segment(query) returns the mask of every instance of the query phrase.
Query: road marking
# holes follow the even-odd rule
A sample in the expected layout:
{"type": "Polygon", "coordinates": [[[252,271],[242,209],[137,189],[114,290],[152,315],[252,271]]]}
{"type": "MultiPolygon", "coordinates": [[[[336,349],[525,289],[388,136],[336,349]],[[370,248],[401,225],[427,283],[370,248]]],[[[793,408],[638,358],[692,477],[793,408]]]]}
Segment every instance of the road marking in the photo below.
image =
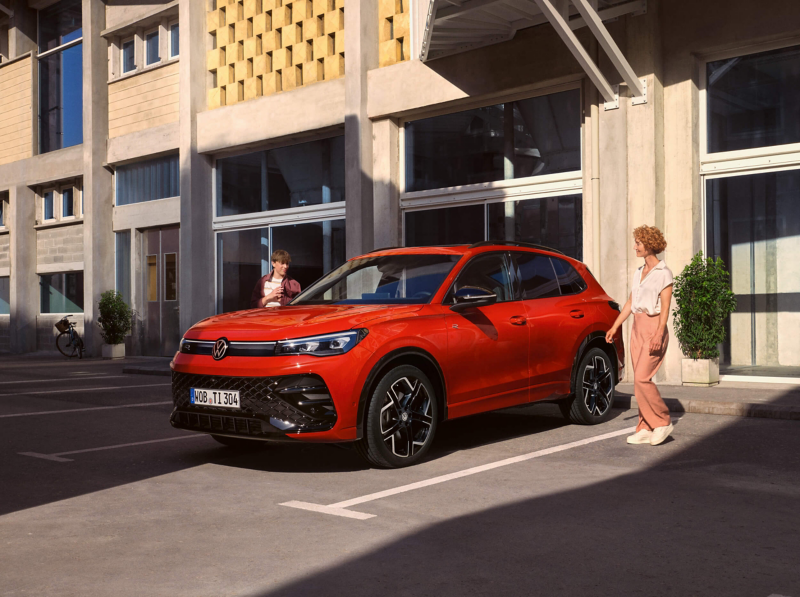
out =
{"type": "Polygon", "coordinates": [[[59,462],[70,462],[74,459],[62,458],[63,456],[115,449],[150,444],[172,441],[195,438],[208,437],[204,434],[191,434],[177,437],[139,442],[79,450],[50,454],[44,454],[32,452],[22,452],[17,454],[59,462]]]}
{"type": "Polygon", "coordinates": [[[568,450],[600,441],[635,432],[636,427],[630,427],[620,430],[529,453],[439,476],[426,480],[327,505],[321,505],[304,502],[290,501],[279,505],[364,520],[376,516],[344,509],[348,507],[419,489],[441,483],[529,460],[568,450]],[[349,516],[356,513],[361,516],[349,516]]]}
{"type": "MultiPolygon", "coordinates": [[[[58,382],[64,383],[64,378],[54,378],[52,379],[47,379],[27,380],[4,382],[0,385],[0,387],[3,386],[12,384],[33,383],[58,382]]],[[[107,376],[87,377],[81,377],[80,380],[101,379],[107,379],[127,377],[128,378],[132,376],[128,375],[123,375],[111,376],[105,375],[107,376]]]]}
{"type": "Polygon", "coordinates": [[[45,391],[24,392],[13,394],[0,394],[0,398],[7,397],[23,396],[49,394],[59,394],[75,392],[82,392],[106,390],[121,389],[141,388],[163,386],[170,386],[172,383],[161,383],[157,384],[147,384],[128,386],[117,386],[101,387],[83,388],[73,389],[75,388],[57,390],[45,391]]]}
{"type": "Polygon", "coordinates": [[[132,404],[112,406],[91,407],[75,409],[70,409],[50,411],[44,411],[28,413],[21,413],[0,415],[0,418],[6,418],[43,415],[58,414],[80,412],[95,411],[125,408],[129,408],[159,405],[172,404],[172,401],[161,401],[159,402],[155,402],[132,404]]]}

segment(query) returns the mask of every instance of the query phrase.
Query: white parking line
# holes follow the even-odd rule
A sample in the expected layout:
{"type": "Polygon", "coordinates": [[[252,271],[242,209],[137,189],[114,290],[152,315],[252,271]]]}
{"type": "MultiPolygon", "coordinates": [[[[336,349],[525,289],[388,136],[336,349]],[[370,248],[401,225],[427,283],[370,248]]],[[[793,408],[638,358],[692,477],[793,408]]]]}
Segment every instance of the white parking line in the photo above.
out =
{"type": "Polygon", "coordinates": [[[22,452],[17,454],[48,460],[59,462],[70,462],[74,459],[62,458],[62,456],[115,449],[142,445],[179,440],[195,438],[208,437],[204,434],[191,434],[177,437],[116,445],[87,449],[50,454],[44,454],[32,452],[22,452]]]}
{"type": "MultiPolygon", "coordinates": [[[[63,378],[53,378],[51,379],[21,380],[15,381],[7,381],[0,384],[0,387],[11,384],[34,383],[57,382],[65,383],[63,378]]],[[[103,379],[107,379],[127,377],[131,377],[131,375],[118,375],[114,376],[104,375],[93,377],[81,377],[80,380],[103,379]]]]}
{"type": "Polygon", "coordinates": [[[43,415],[58,414],[93,411],[140,407],[157,405],[172,404],[172,401],[158,401],[160,402],[155,402],[132,404],[112,406],[91,407],[75,409],[66,409],[62,410],[46,411],[0,415],[0,418],[6,418],[43,415]]]}
{"type": "Polygon", "coordinates": [[[122,389],[141,388],[163,386],[170,386],[172,383],[162,383],[158,384],[147,384],[128,386],[90,387],[92,388],[72,388],[56,390],[46,391],[24,392],[12,394],[0,394],[0,398],[8,397],[23,396],[49,394],[59,394],[75,392],[82,392],[106,390],[122,389]]]}
{"type": "Polygon", "coordinates": [[[635,432],[636,427],[629,427],[620,430],[517,456],[444,475],[398,487],[327,505],[322,505],[297,501],[290,501],[279,505],[339,516],[364,520],[375,517],[375,515],[347,510],[348,507],[376,500],[483,472],[575,448],[596,442],[635,432]]]}

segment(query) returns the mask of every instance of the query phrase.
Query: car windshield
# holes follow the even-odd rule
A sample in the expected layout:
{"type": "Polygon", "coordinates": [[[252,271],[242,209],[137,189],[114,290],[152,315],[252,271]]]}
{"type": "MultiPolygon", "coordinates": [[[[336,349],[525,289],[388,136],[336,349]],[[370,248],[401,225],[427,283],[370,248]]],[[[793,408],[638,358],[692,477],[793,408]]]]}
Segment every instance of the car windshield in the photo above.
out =
{"type": "Polygon", "coordinates": [[[431,299],[460,258],[456,255],[407,254],[366,257],[349,261],[319,280],[294,300],[291,305],[306,304],[425,304],[431,299]]]}

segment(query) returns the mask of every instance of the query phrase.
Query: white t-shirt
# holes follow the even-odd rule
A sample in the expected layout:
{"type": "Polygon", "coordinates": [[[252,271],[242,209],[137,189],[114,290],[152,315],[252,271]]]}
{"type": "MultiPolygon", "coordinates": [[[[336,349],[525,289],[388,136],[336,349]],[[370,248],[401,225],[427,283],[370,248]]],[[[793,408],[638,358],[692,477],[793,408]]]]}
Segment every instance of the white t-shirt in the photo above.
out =
{"type": "Polygon", "coordinates": [[[660,294],[662,290],[673,284],[673,274],[664,261],[660,261],[647,275],[642,282],[641,278],[644,266],[639,267],[634,276],[632,294],[632,301],[631,308],[633,313],[646,313],[651,316],[661,314],[660,294]]]}
{"type": "MultiPolygon", "coordinates": [[[[278,280],[273,277],[272,281],[267,280],[264,284],[264,290],[265,296],[269,294],[274,290],[280,287],[283,279],[278,280]]],[[[280,306],[280,302],[276,301],[271,301],[264,306],[269,307],[273,307],[280,306]]]]}

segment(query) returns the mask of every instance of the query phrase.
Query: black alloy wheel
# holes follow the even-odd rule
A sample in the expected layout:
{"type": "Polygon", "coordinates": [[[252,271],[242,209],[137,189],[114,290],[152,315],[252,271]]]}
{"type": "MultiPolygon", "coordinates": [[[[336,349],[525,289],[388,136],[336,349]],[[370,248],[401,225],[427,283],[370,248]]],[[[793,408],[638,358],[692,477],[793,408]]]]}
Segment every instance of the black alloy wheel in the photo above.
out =
{"type": "Polygon", "coordinates": [[[438,420],[438,411],[433,385],[427,376],[418,368],[408,365],[402,365],[391,370],[382,377],[372,395],[367,409],[363,439],[356,443],[357,451],[372,465],[384,468],[397,468],[411,465],[420,461],[429,449],[434,437],[438,420]]]}
{"type": "Polygon", "coordinates": [[[573,423],[578,424],[592,425],[604,422],[610,417],[614,399],[614,375],[611,361],[607,353],[599,348],[592,348],[584,356],[578,368],[573,388],[574,392],[571,396],[560,403],[561,411],[564,416],[573,423]]]}
{"type": "Polygon", "coordinates": [[[212,434],[211,437],[224,446],[240,451],[251,451],[263,449],[266,446],[267,442],[259,440],[218,435],[212,434]]]}

